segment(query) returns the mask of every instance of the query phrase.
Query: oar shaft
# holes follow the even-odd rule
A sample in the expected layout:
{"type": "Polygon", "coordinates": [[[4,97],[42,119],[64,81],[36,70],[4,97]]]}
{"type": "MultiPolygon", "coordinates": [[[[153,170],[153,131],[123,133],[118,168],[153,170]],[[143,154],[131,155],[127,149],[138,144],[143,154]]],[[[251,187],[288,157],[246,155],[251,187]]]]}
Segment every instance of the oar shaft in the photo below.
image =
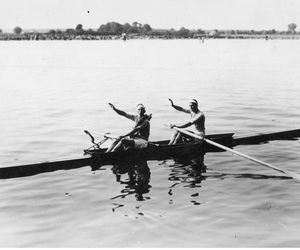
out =
{"type": "Polygon", "coordinates": [[[254,158],[250,156],[244,154],[235,150],[233,150],[227,147],[220,144],[214,142],[208,139],[204,139],[206,142],[210,144],[223,149],[232,153],[240,156],[250,160],[252,161],[268,167],[274,169],[283,173],[285,173],[285,171],[262,161],[254,158]]]}
{"type": "Polygon", "coordinates": [[[298,174],[283,170],[279,168],[267,163],[257,159],[250,156],[237,151],[220,144],[190,132],[180,128],[174,127],[173,128],[178,131],[182,133],[193,137],[198,139],[202,139],[207,143],[235,154],[252,161],[265,166],[269,168],[273,169],[282,173],[284,173],[298,180],[300,180],[300,176],[298,174]]]}

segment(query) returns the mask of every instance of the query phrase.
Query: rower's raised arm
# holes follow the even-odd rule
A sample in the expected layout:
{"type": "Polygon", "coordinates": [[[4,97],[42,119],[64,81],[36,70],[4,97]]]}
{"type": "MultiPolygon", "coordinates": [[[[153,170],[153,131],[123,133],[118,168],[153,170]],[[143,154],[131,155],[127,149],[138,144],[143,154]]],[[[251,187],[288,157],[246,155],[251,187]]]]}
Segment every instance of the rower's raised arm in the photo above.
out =
{"type": "Polygon", "coordinates": [[[117,109],[112,103],[108,103],[111,108],[118,114],[127,118],[133,121],[135,120],[135,116],[127,113],[124,111],[117,109]]]}
{"type": "Polygon", "coordinates": [[[190,113],[190,110],[186,109],[183,108],[179,106],[174,104],[173,100],[169,98],[170,103],[171,101],[171,106],[175,109],[182,112],[186,113],[190,113]]]}

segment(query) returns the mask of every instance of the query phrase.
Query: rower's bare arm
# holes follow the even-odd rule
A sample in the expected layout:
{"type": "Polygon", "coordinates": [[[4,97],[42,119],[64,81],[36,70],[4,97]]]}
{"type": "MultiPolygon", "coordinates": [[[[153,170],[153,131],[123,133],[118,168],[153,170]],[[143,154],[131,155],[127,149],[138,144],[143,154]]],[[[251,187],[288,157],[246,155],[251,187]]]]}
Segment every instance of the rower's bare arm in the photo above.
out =
{"type": "Polygon", "coordinates": [[[131,136],[135,134],[137,131],[138,133],[139,127],[137,127],[135,128],[128,133],[122,136],[123,137],[131,136]]]}
{"type": "Polygon", "coordinates": [[[192,125],[192,123],[190,122],[187,123],[180,126],[176,126],[176,127],[181,128],[186,128],[192,125]]]}
{"type": "Polygon", "coordinates": [[[133,135],[136,131],[134,128],[133,130],[126,134],[120,137],[122,137],[122,138],[133,135]]]}
{"type": "Polygon", "coordinates": [[[127,113],[124,111],[117,109],[113,104],[109,103],[110,107],[118,114],[127,118],[133,121],[135,120],[135,116],[127,113]]]}
{"type": "Polygon", "coordinates": [[[148,125],[149,125],[149,121],[148,120],[144,120],[146,121],[142,122],[142,124],[136,127],[128,133],[122,136],[122,137],[131,136],[133,135],[141,129],[148,125]]]}
{"type": "Polygon", "coordinates": [[[171,102],[171,106],[175,109],[182,112],[186,113],[190,113],[191,112],[187,109],[185,109],[177,105],[175,105],[173,101],[172,101],[173,100],[169,98],[170,103],[171,102]]]}

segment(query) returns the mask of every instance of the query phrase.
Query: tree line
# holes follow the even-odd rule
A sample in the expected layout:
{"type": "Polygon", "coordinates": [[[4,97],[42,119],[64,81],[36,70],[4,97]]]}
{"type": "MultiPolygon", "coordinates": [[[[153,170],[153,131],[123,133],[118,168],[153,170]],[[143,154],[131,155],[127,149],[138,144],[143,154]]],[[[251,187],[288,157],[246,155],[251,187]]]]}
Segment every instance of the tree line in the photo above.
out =
{"type": "MultiPolygon", "coordinates": [[[[125,34],[128,35],[132,34],[140,36],[161,36],[165,37],[174,38],[180,37],[185,38],[207,36],[217,37],[220,36],[227,36],[250,35],[281,35],[300,34],[300,32],[296,32],[297,25],[294,23],[290,23],[287,27],[288,29],[284,31],[279,31],[274,29],[268,30],[220,30],[216,29],[212,30],[194,29],[191,30],[183,27],[178,30],[172,29],[154,29],[148,24],[142,24],[138,22],[129,23],[121,24],[117,22],[110,22],[100,25],[99,29],[84,29],[83,24],[78,24],[75,28],[71,28],[64,30],[56,29],[52,29],[48,31],[43,33],[39,32],[31,32],[31,34],[39,34],[57,36],[61,35],[72,36],[82,36],[86,35],[91,36],[120,36],[125,34]]],[[[16,26],[13,31],[15,35],[28,34],[28,32],[24,32],[21,27],[16,26]]],[[[0,34],[4,34],[0,28],[0,34]]]]}

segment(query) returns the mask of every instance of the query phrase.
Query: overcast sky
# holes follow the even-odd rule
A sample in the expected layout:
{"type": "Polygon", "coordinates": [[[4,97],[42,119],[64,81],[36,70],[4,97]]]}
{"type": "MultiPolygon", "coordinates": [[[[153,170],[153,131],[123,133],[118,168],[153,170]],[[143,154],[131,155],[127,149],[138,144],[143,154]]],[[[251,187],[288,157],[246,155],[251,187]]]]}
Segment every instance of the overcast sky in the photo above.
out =
{"type": "Polygon", "coordinates": [[[12,30],[15,26],[19,26],[24,29],[59,28],[74,28],[78,23],[83,24],[83,28],[97,28],[101,25],[110,21],[115,21],[123,24],[127,22],[131,23],[137,21],[143,24],[148,23],[154,28],[173,28],[178,29],[182,27],[190,29],[196,28],[209,29],[266,29],[287,30],[288,23],[295,22],[300,28],[300,0],[0,0],[0,29],[5,30],[12,30]]]}

